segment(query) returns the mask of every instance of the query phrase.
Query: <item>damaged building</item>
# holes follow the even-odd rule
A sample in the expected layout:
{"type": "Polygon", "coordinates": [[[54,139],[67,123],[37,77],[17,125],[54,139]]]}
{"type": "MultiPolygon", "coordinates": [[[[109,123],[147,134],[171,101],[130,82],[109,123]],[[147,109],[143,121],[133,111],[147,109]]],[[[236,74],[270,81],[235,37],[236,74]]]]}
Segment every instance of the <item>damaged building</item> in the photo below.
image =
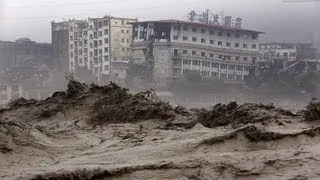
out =
{"type": "Polygon", "coordinates": [[[152,80],[156,82],[159,86],[165,85],[168,80],[180,78],[190,72],[195,72],[208,79],[220,79],[227,83],[244,83],[245,78],[250,75],[254,75],[256,67],[261,60],[261,55],[259,51],[259,34],[263,34],[263,32],[245,29],[241,28],[241,19],[238,18],[235,26],[231,26],[231,18],[228,19],[227,23],[223,24],[207,22],[203,23],[197,22],[173,20],[147,21],[133,23],[134,34],[131,46],[133,53],[134,62],[138,64],[148,64],[145,66],[151,69],[152,80]]]}
{"type": "Polygon", "coordinates": [[[132,27],[131,23],[136,21],[136,19],[124,18],[120,18],[109,16],[105,16],[101,18],[89,18],[86,20],[70,20],[63,23],[66,23],[68,27],[68,37],[63,37],[65,41],[60,41],[63,46],[67,46],[68,51],[67,60],[68,71],[76,76],[76,77],[85,81],[103,81],[111,77],[111,61],[116,61],[127,62],[131,56],[130,44],[132,37],[132,27]]]}

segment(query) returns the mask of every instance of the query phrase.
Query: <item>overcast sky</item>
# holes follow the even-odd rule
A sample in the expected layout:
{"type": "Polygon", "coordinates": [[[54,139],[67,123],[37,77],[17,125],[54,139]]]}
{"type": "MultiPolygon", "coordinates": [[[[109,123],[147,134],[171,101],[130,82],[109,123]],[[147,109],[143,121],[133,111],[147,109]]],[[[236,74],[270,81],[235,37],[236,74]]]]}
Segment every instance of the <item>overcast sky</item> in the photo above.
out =
{"type": "Polygon", "coordinates": [[[208,8],[217,12],[223,10],[225,15],[230,15],[234,17],[239,16],[243,18],[243,27],[263,31],[268,33],[265,39],[281,41],[304,41],[311,40],[316,32],[320,32],[320,2],[290,3],[282,2],[285,0],[160,0],[62,0],[0,0],[0,40],[14,40],[20,37],[27,37],[40,42],[51,42],[51,20],[60,21],[71,18],[82,19],[89,17],[100,17],[106,14],[122,17],[136,17],[140,20],[173,19],[178,19],[185,20],[189,11],[193,9],[200,12],[208,8]]]}

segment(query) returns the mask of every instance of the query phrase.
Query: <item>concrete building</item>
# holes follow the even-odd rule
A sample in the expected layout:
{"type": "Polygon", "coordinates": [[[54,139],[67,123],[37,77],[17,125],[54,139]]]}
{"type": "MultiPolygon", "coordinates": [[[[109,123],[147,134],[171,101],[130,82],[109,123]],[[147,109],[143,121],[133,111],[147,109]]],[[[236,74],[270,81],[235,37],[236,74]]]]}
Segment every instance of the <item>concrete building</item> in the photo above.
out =
{"type": "Polygon", "coordinates": [[[206,78],[215,79],[221,79],[226,82],[235,83],[243,83],[246,76],[249,76],[249,71],[254,69],[261,60],[261,55],[259,51],[259,36],[262,32],[235,27],[223,25],[218,25],[175,20],[162,20],[160,21],[148,21],[133,23],[133,28],[134,32],[133,41],[131,45],[133,52],[133,58],[136,63],[143,63],[148,61],[152,61],[153,70],[152,75],[154,81],[161,85],[165,84],[167,80],[179,78],[191,71],[197,72],[206,78]]]}
{"type": "Polygon", "coordinates": [[[136,22],[137,20],[136,19],[118,18],[113,17],[111,18],[110,19],[110,29],[111,47],[112,45],[111,52],[111,60],[114,61],[120,61],[125,62],[129,61],[132,55],[130,46],[132,38],[132,22],[136,22]]]}
{"type": "Polygon", "coordinates": [[[267,61],[272,61],[272,62],[276,59],[282,59],[288,61],[296,61],[297,59],[297,48],[295,44],[281,43],[269,43],[265,44],[260,44],[260,50],[263,54],[263,58],[267,61]]]}
{"type": "Polygon", "coordinates": [[[51,45],[52,44],[44,43],[37,43],[27,38],[20,38],[13,42],[9,41],[0,41],[0,66],[1,70],[13,68],[14,67],[23,66],[26,64],[31,64],[34,66],[40,66],[44,64],[48,66],[49,67],[53,67],[53,49],[51,45]]]}
{"type": "Polygon", "coordinates": [[[67,61],[68,71],[75,74],[76,77],[82,79],[90,73],[94,75],[98,81],[102,78],[106,78],[110,76],[111,69],[111,61],[128,61],[130,58],[130,44],[132,37],[132,25],[131,23],[136,21],[135,19],[123,18],[118,18],[109,16],[105,16],[101,18],[89,18],[85,20],[70,20],[66,22],[58,23],[53,23],[53,34],[53,43],[55,38],[56,46],[59,61],[67,61]],[[65,53],[64,49],[68,49],[68,53],[65,53]],[[67,32],[68,34],[67,39],[65,36],[67,32]],[[66,55],[69,58],[65,58],[66,55]]]}
{"type": "Polygon", "coordinates": [[[61,72],[68,72],[69,70],[69,62],[68,64],[69,58],[69,23],[67,22],[61,22],[57,23],[53,21],[51,24],[52,36],[53,58],[54,56],[54,68],[57,70],[61,72]]]}

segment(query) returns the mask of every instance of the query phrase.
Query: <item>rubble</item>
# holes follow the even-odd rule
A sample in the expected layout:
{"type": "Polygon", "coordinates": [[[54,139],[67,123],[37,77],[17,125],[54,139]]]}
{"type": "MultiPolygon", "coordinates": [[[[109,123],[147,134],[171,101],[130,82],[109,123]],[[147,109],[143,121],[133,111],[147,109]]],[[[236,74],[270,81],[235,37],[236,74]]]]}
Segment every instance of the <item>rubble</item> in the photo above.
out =
{"type": "Polygon", "coordinates": [[[320,101],[317,99],[313,99],[308,105],[306,108],[306,110],[304,112],[304,117],[306,121],[311,121],[320,120],[320,101]]]}

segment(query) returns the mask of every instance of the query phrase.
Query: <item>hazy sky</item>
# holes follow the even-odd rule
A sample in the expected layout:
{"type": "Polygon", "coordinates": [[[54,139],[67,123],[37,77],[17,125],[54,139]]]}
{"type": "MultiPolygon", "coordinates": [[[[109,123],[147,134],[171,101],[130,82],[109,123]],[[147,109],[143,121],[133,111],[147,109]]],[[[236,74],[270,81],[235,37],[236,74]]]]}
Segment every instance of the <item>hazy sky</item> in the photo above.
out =
{"type": "Polygon", "coordinates": [[[0,40],[14,40],[20,37],[29,37],[34,40],[42,42],[51,42],[51,20],[60,21],[71,18],[82,19],[89,17],[100,17],[106,14],[123,17],[136,17],[140,20],[171,19],[186,19],[188,12],[193,9],[197,11],[203,11],[208,8],[217,12],[223,10],[225,15],[230,15],[234,17],[239,16],[243,18],[243,27],[263,31],[269,33],[264,39],[283,41],[303,41],[312,39],[314,33],[320,31],[320,2],[290,3],[282,2],[285,0],[160,0],[65,0],[0,0],[0,40]]]}

